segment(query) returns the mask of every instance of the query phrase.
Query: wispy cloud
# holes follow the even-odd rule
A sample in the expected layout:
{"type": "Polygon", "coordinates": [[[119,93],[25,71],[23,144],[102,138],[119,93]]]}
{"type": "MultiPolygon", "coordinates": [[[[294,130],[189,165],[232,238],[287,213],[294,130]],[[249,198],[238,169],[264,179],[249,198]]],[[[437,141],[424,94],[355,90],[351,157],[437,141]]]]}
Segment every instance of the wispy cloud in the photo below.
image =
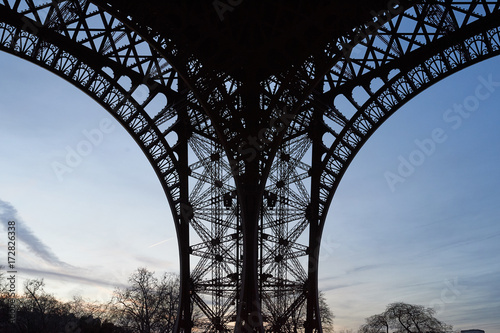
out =
{"type": "Polygon", "coordinates": [[[150,248],[160,245],[164,243],[169,242],[169,241],[174,239],[174,237],[170,237],[170,238],[164,240],[149,246],[149,248],[150,248]]]}
{"type": "Polygon", "coordinates": [[[66,272],[59,272],[53,271],[43,270],[21,267],[20,270],[24,274],[26,274],[37,278],[41,277],[54,279],[58,281],[63,281],[72,282],[80,284],[95,285],[107,288],[114,287],[125,288],[127,285],[118,281],[118,280],[108,278],[92,277],[87,276],[95,273],[85,272],[81,270],[75,271],[74,273],[66,272]]]}
{"type": "Polygon", "coordinates": [[[11,204],[0,199],[0,221],[7,231],[7,221],[16,221],[16,236],[18,240],[26,245],[31,252],[41,258],[48,263],[58,266],[68,267],[70,265],[60,260],[44,242],[36,236],[33,232],[24,222],[20,217],[16,209],[11,204]]]}

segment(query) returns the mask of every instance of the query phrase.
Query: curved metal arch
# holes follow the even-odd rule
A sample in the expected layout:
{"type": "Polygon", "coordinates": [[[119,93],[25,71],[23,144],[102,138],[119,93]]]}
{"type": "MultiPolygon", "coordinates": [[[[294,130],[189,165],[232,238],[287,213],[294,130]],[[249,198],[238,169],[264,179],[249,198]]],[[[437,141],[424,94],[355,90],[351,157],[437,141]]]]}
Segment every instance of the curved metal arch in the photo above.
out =
{"type": "MultiPolygon", "coordinates": [[[[340,49],[348,43],[355,45],[360,41],[349,41],[345,38],[341,38],[330,43],[321,55],[309,58],[301,65],[273,76],[255,85],[255,94],[263,97],[261,102],[256,105],[261,113],[261,124],[247,125],[245,114],[238,112],[236,105],[242,106],[242,82],[234,78],[230,75],[205,66],[199,60],[192,56],[182,59],[183,54],[169,42],[168,38],[152,28],[133,21],[126,13],[120,11],[120,6],[116,6],[115,1],[111,0],[90,0],[110,12],[135,30],[166,59],[173,65],[190,91],[190,101],[200,107],[211,120],[212,131],[226,151],[228,160],[234,165],[233,174],[237,182],[242,162],[247,156],[242,155],[240,147],[246,144],[248,135],[254,135],[267,126],[266,123],[275,123],[283,115],[297,114],[308,97],[313,91],[316,85],[323,81],[323,75],[330,70],[332,66],[344,59],[346,54],[340,49]],[[283,111],[284,106],[288,111],[283,111]]],[[[265,167],[262,179],[266,179],[277,150],[277,145],[265,145],[267,149],[263,149],[263,156],[256,157],[265,167]]],[[[283,132],[278,134],[272,141],[279,142],[283,139],[283,132]]],[[[406,7],[409,0],[402,0],[398,3],[400,8],[406,7]]],[[[386,10],[392,10],[391,2],[386,10]]]]}
{"type": "MultiPolygon", "coordinates": [[[[17,15],[13,12],[0,5],[0,50],[24,59],[44,68],[71,83],[96,101],[120,123],[134,139],[146,155],[159,179],[172,208],[179,206],[178,190],[180,179],[176,169],[178,163],[175,152],[163,136],[174,130],[174,126],[162,133],[144,107],[145,103],[141,104],[131,96],[139,84],[133,84],[131,88],[127,90],[118,81],[119,77],[128,76],[132,82],[147,82],[148,76],[141,80],[140,76],[116,63],[112,63],[109,59],[81,46],[77,43],[60,37],[25,16],[17,15]],[[103,64],[120,73],[112,76],[105,71],[103,64]]],[[[163,89],[157,89],[150,92],[154,96],[163,89]]],[[[174,216],[181,213],[174,211],[174,216]]]]}
{"type": "MultiPolygon", "coordinates": [[[[376,91],[371,91],[369,84],[363,87],[371,95],[368,99],[348,121],[339,134],[335,132],[325,124],[325,132],[336,136],[335,142],[326,150],[322,163],[324,170],[321,176],[323,186],[320,203],[323,207],[322,223],[325,223],[327,212],[336,190],[346,170],[358,152],[371,136],[386,120],[411,99],[434,84],[451,75],[467,67],[500,54],[500,22],[498,12],[492,19],[476,23],[468,29],[464,27],[461,31],[462,38],[459,42],[452,36],[447,40],[429,44],[415,52],[420,54],[408,57],[411,61],[387,67],[378,78],[385,82],[383,86],[376,91]],[[392,69],[400,70],[397,74],[393,75],[392,69]]],[[[351,91],[349,97],[351,102],[355,104],[351,91]]],[[[331,109],[325,113],[335,116],[331,109]]],[[[370,79],[378,77],[373,75],[370,79]]]]}
{"type": "MultiPolygon", "coordinates": [[[[32,62],[67,80],[93,98],[124,126],[142,149],[156,173],[168,199],[178,235],[180,262],[186,261],[181,268],[181,300],[176,326],[188,329],[191,325],[192,302],[197,300],[200,308],[211,311],[196,293],[190,294],[195,290],[189,270],[189,257],[192,251],[200,250],[189,245],[189,223],[196,229],[195,221],[191,221],[194,207],[189,203],[187,178],[193,165],[188,163],[188,142],[194,134],[209,140],[209,145],[217,144],[213,135],[213,129],[200,107],[192,91],[187,91],[174,68],[134,31],[111,15],[84,0],[65,0],[37,6],[30,0],[0,3],[0,49],[32,62]],[[152,115],[145,107],[159,93],[166,95],[168,103],[164,109],[152,115]],[[132,97],[142,83],[150,94],[142,104],[132,97]],[[170,133],[177,133],[178,140],[172,144],[166,139],[170,133]],[[121,82],[123,76],[128,78],[132,85],[127,90],[121,82]],[[114,73],[109,75],[106,68],[114,73]]],[[[206,164],[203,156],[196,164],[206,164]]],[[[217,179],[209,179],[209,187],[217,179]]],[[[236,279],[234,290],[238,288],[236,279]]],[[[215,314],[209,318],[215,319],[215,314]]]]}
{"type": "MultiPolygon", "coordinates": [[[[431,24],[435,30],[426,34],[427,43],[419,42],[408,43],[404,52],[394,46],[397,39],[406,39],[398,30],[402,21],[397,15],[393,17],[397,24],[388,24],[395,29],[384,28],[380,36],[375,34],[366,40],[355,37],[357,33],[363,32],[364,27],[360,27],[348,46],[353,48],[359,45],[365,48],[366,52],[354,57],[346,53],[339,62],[341,70],[335,67],[324,77],[326,92],[321,92],[320,88],[313,92],[306,103],[297,115],[303,118],[294,120],[281,143],[283,146],[300,134],[307,133],[307,137],[303,141],[304,146],[312,138],[316,147],[311,167],[311,182],[318,187],[311,189],[311,204],[317,215],[311,215],[310,211],[303,212],[309,217],[309,227],[314,229],[316,216],[320,224],[309,241],[309,253],[319,249],[321,236],[329,208],[337,187],[348,166],[363,144],[385,119],[390,116],[388,109],[393,112],[421,91],[446,76],[466,67],[461,61],[462,57],[456,46],[461,40],[465,39],[461,48],[473,50],[465,58],[473,63],[487,58],[486,54],[495,48],[480,42],[487,40],[485,32],[488,27],[497,27],[500,21],[498,17],[498,2],[460,2],[459,8],[452,7],[453,1],[437,2],[446,7],[444,11],[433,7],[437,3],[421,1],[418,6],[422,17],[413,17],[409,12],[414,8],[408,7],[400,17],[415,21],[422,25],[431,24]],[[370,84],[374,78],[382,77],[385,87],[391,87],[398,84],[398,78],[405,76],[406,71],[421,84],[410,82],[401,85],[402,95],[401,99],[392,89],[370,91],[370,84]],[[350,119],[332,106],[336,94],[344,94],[357,111],[350,119]],[[351,92],[358,85],[362,86],[369,96],[368,101],[361,106],[357,104],[351,92]],[[447,16],[454,10],[464,13],[466,18],[459,22],[455,18],[452,25],[458,32],[454,33],[448,28],[450,23],[447,16]],[[332,146],[326,148],[322,143],[323,139],[319,132],[331,134],[335,139],[332,146]],[[314,119],[324,115],[330,116],[330,122],[335,122],[341,127],[338,134],[322,119],[314,119]],[[452,64],[447,66],[451,68],[461,63],[461,67],[448,70],[439,65],[439,61],[445,61],[449,57],[452,64]],[[382,109],[372,115],[367,111],[371,102],[382,109]],[[426,60],[427,55],[428,59],[426,68],[418,68],[419,60],[426,60]],[[430,8],[438,14],[426,16],[430,8]],[[315,173],[321,171],[320,179],[314,179],[315,173]],[[440,54],[439,48],[446,49],[447,44],[450,49],[440,54]],[[430,83],[425,81],[428,76],[436,80],[430,83]],[[384,101],[388,101],[393,96],[393,101],[384,107],[384,101]],[[399,69],[400,73],[395,76],[393,69],[399,69]],[[443,59],[436,59],[435,54],[441,55],[443,59]],[[333,74],[337,75],[337,81],[332,80],[333,74]],[[480,7],[479,13],[475,12],[476,7],[480,7]],[[322,158],[314,161],[315,155],[322,158]]],[[[310,255],[309,280],[316,279],[318,253],[310,255]]],[[[417,29],[409,34],[418,36],[417,29]]],[[[270,183],[270,188],[277,188],[270,183]]],[[[315,319],[308,319],[309,323],[315,319]]],[[[313,292],[317,291],[311,286],[313,292]]]]}
{"type": "MultiPolygon", "coordinates": [[[[129,133],[144,152],[158,177],[170,205],[179,241],[179,254],[181,262],[189,261],[189,250],[187,224],[188,217],[191,213],[187,196],[187,148],[185,144],[185,116],[176,117],[186,112],[186,91],[179,92],[182,87],[176,71],[137,34],[114,17],[85,0],[54,1],[43,5],[35,5],[32,0],[6,0],[0,6],[0,49],[25,59],[43,67],[68,81],[92,97],[110,113],[129,133]],[[148,104],[160,93],[167,97],[167,105],[161,110],[146,110],[148,104]],[[141,104],[132,95],[143,88],[142,93],[148,95],[141,104]],[[168,140],[169,133],[176,133],[179,140],[171,144],[168,140]],[[128,78],[128,82],[121,84],[123,77],[128,78]],[[114,73],[108,75],[106,68],[114,73]],[[130,82],[130,89],[124,86],[130,82]]],[[[191,311],[190,292],[189,264],[184,264],[185,269],[181,271],[181,297],[177,322],[189,321],[191,311]]],[[[189,322],[181,325],[189,327],[189,322]]],[[[197,111],[192,107],[192,114],[197,111]]],[[[196,115],[197,119],[204,116],[196,115]]]]}
{"type": "MultiPolygon", "coordinates": [[[[381,17],[357,29],[350,35],[332,42],[322,59],[311,59],[296,72],[290,72],[280,77],[271,78],[260,87],[259,93],[268,100],[259,106],[270,113],[279,102],[292,108],[292,114],[300,114],[302,103],[295,93],[302,92],[304,101],[314,104],[322,100],[329,101],[336,93],[346,93],[352,101],[351,91],[356,84],[369,84],[371,78],[386,75],[385,70],[393,68],[397,59],[411,59],[415,53],[414,49],[422,49],[432,41],[441,40],[454,30],[461,30],[469,24],[469,19],[459,20],[452,14],[454,10],[465,12],[471,21],[483,17],[474,13],[474,8],[483,6],[485,12],[489,13],[489,7],[492,2],[482,1],[458,2],[448,1],[401,1],[401,5],[394,8],[394,23],[391,21],[386,28],[380,27],[378,34],[369,34],[365,32],[371,24],[379,24],[381,17]],[[322,80],[321,73],[326,70],[319,65],[323,61],[334,66],[324,78],[331,92],[320,92],[319,97],[314,95],[308,100],[308,95],[313,89],[315,84],[322,80]],[[417,23],[418,28],[408,35],[394,36],[394,30],[397,34],[402,20],[397,19],[402,8],[408,10],[399,16],[417,23]],[[353,57],[352,51],[359,46],[367,51],[358,58],[353,57]],[[418,40],[418,33],[425,34],[425,41],[418,40]],[[287,96],[288,90],[295,94],[287,96]],[[295,84],[286,85],[287,80],[295,84]],[[426,29],[423,33],[417,29],[426,29]],[[365,37],[359,38],[364,33],[365,37]],[[286,100],[291,96],[291,101],[286,100]]],[[[232,87],[234,82],[226,75],[215,75],[217,80],[212,82],[201,81],[193,83],[194,96],[217,126],[216,132],[219,134],[227,130],[221,138],[229,160],[239,157],[235,149],[247,133],[242,131],[230,129],[234,116],[231,108],[224,103],[238,96],[238,89],[226,88],[226,84],[232,87]],[[207,112],[211,105],[216,112],[207,112]]],[[[319,197],[312,201],[318,205],[318,214],[323,223],[336,187],[331,186],[331,180],[337,180],[337,185],[350,162],[347,156],[354,157],[359,137],[369,134],[354,127],[349,131],[351,124],[348,118],[339,112],[333,112],[332,118],[342,123],[343,128],[339,135],[329,129],[323,121],[324,128],[337,138],[337,142],[341,144],[336,151],[332,148],[331,157],[330,166],[324,161],[318,161],[314,167],[318,169],[325,169],[315,191],[319,191],[319,197]],[[335,168],[344,170],[341,174],[335,168]]],[[[283,131],[264,154],[268,163],[262,175],[268,175],[273,167],[272,162],[281,145],[286,145],[299,133],[293,132],[290,136],[283,131]]],[[[186,65],[188,78],[214,78],[194,58],[186,65]]],[[[311,131],[312,126],[311,119],[307,119],[305,123],[296,122],[301,131],[306,132],[311,131]]],[[[366,128],[372,128],[377,123],[368,117],[360,120],[366,128]]],[[[418,70],[414,75],[420,78],[427,73],[418,70]]],[[[277,244],[290,239],[282,240],[275,236],[273,242],[277,244]]],[[[153,33],[147,38],[154,41],[158,37],[153,33]]],[[[160,54],[162,48],[160,39],[157,44],[160,54]]],[[[316,237],[321,235],[321,227],[316,231],[316,237]]],[[[492,11],[498,10],[498,5],[494,5],[492,11]]],[[[324,153],[329,155],[328,148],[324,148],[324,153]]],[[[314,106],[318,109],[324,109],[322,105],[314,106]]],[[[391,95],[387,92],[381,100],[391,95]]],[[[274,190],[275,186],[271,185],[267,188],[274,190]]],[[[314,246],[319,248],[319,239],[314,246]]],[[[169,50],[163,54],[169,57],[169,50]]],[[[363,108],[357,105],[358,110],[363,108]]]]}
{"type": "MultiPolygon", "coordinates": [[[[185,175],[180,171],[187,170],[186,146],[182,142],[186,116],[178,117],[185,109],[185,91],[180,92],[177,72],[136,33],[111,15],[84,0],[64,0],[36,6],[32,0],[5,1],[0,6],[0,49],[36,64],[67,80],[95,100],[119,122],[135,140],[148,159],[159,180],[170,205],[179,240],[180,261],[188,260],[187,241],[181,241],[188,235],[185,231],[190,210],[187,204],[185,175]],[[167,105],[161,110],[148,110],[147,106],[159,93],[167,96],[167,105]],[[132,96],[138,91],[147,96],[143,102],[139,102],[132,96]],[[170,143],[167,137],[174,132],[180,140],[170,143]]],[[[190,316],[189,272],[181,272],[182,293],[178,321],[190,316]]]]}
{"type": "MultiPolygon", "coordinates": [[[[44,7],[33,7],[30,13],[29,9],[9,8],[0,4],[0,50],[4,51],[29,61],[59,76],[74,85],[95,100],[109,112],[129,133],[139,145],[149,160],[159,178],[161,184],[172,207],[178,206],[178,196],[179,178],[175,167],[178,163],[175,151],[164,137],[176,129],[172,121],[168,129],[162,132],[157,125],[163,121],[169,121],[173,116],[172,105],[178,93],[160,83],[152,82],[151,75],[131,66],[124,66],[128,60],[122,58],[122,63],[113,60],[119,58],[110,52],[106,54],[102,49],[106,43],[109,49],[116,49],[114,35],[133,35],[126,27],[117,22],[114,26],[112,32],[107,31],[96,32],[94,38],[101,38],[101,47],[84,47],[85,42],[66,36],[70,26],[81,20],[95,19],[96,13],[89,14],[87,18],[83,15],[78,19],[65,17],[66,21],[62,22],[57,17],[67,14],[67,4],[85,4],[85,2],[64,1],[44,7]],[[148,114],[145,107],[159,92],[168,96],[169,104],[153,118],[148,114]],[[141,104],[132,96],[141,84],[148,84],[148,98],[141,104]],[[33,20],[26,15],[44,10],[46,19],[36,14],[37,20],[33,20]],[[126,89],[119,81],[127,76],[132,85],[126,89]],[[103,35],[110,33],[107,40],[103,35]],[[58,24],[58,30],[52,26],[58,24]]],[[[73,29],[71,35],[89,34],[91,23],[73,29]]],[[[92,9],[82,7],[80,10],[91,11],[92,9]]]]}
{"type": "Polygon", "coordinates": [[[234,119],[235,110],[233,98],[237,98],[238,93],[241,83],[223,72],[213,76],[212,69],[206,67],[199,60],[192,56],[189,57],[185,55],[171,43],[169,39],[150,27],[134,22],[127,14],[120,11],[120,7],[114,1],[104,0],[89,0],[117,17],[133,30],[137,32],[165,59],[172,65],[189,91],[187,97],[192,105],[196,106],[209,117],[211,121],[209,134],[217,138],[228,154],[227,158],[231,161],[233,159],[232,146],[235,135],[228,132],[228,128],[239,124],[234,119]]]}
{"type": "MultiPolygon", "coordinates": [[[[286,207],[278,213],[269,212],[263,213],[268,220],[277,219],[286,222],[300,220],[297,226],[288,232],[280,229],[279,223],[267,222],[268,234],[261,233],[260,245],[270,252],[260,259],[265,267],[259,276],[255,275],[251,280],[262,293],[263,300],[271,314],[273,330],[280,331],[281,326],[306,299],[305,285],[308,275],[297,259],[308,255],[308,247],[297,241],[307,227],[308,219],[303,217],[307,202],[295,208],[291,219],[286,207]],[[272,289],[284,289],[278,292],[285,296],[272,298],[272,289]],[[278,271],[287,271],[293,276],[292,280],[282,273],[275,275],[278,271]]],[[[217,133],[217,140],[212,143],[224,147],[225,155],[232,167],[228,169],[234,178],[234,183],[241,181],[238,176],[242,173],[241,162],[248,156],[243,156],[238,148],[251,135],[257,135],[262,130],[253,124],[246,129],[238,119],[239,115],[246,121],[245,116],[236,110],[250,101],[242,101],[241,82],[236,81],[224,73],[213,73],[194,58],[185,59],[183,80],[190,89],[189,96],[193,104],[198,103],[209,117],[211,121],[211,133],[196,133],[200,136],[217,133]]],[[[211,231],[202,225],[205,215],[217,220],[221,218],[218,213],[207,214],[207,208],[197,204],[199,198],[196,190],[192,199],[194,217],[189,218],[190,224],[203,241],[189,248],[192,254],[200,257],[202,265],[198,265],[192,272],[192,299],[202,310],[211,324],[207,331],[227,330],[226,324],[234,314],[228,309],[217,293],[223,290],[227,293],[226,285],[231,287],[229,291],[237,304],[244,304],[245,295],[239,295],[234,291],[251,289],[240,288],[238,284],[245,285],[244,281],[238,281],[238,268],[235,273],[228,267],[216,261],[219,250],[238,247],[238,238],[231,240],[228,230],[237,231],[238,227],[229,227],[231,216],[227,216],[224,237],[219,236],[220,231],[211,231]],[[213,302],[210,306],[200,298],[200,293],[211,288],[215,288],[211,293],[213,302]],[[217,283],[215,279],[205,276],[210,266],[220,280],[218,288],[212,282],[217,283]],[[230,273],[226,276],[219,275],[218,271],[226,271],[230,273]]],[[[265,101],[253,105],[264,111],[264,116],[259,120],[260,126],[267,127],[264,123],[277,121],[280,117],[298,113],[302,100],[306,100],[310,90],[322,79],[316,76],[317,72],[326,71],[329,66],[321,64],[322,70],[316,68],[318,64],[311,57],[304,65],[258,85],[253,97],[266,96],[265,101]],[[275,107],[279,104],[287,106],[290,110],[275,107]]],[[[162,36],[153,30],[136,24],[126,18],[122,18],[154,46],[159,53],[174,60],[179,57],[162,36]]],[[[219,187],[230,188],[226,182],[209,175],[221,167],[219,157],[211,161],[214,167],[205,167],[204,175],[195,175],[200,180],[207,178],[203,185],[211,185],[214,189],[206,199],[213,200],[218,197],[219,187]]],[[[262,154],[257,154],[254,164],[267,164],[267,169],[250,181],[265,180],[272,168],[272,161],[277,151],[278,143],[262,149],[262,154]]],[[[243,314],[252,320],[254,311],[249,307],[260,308],[253,302],[247,302],[248,310],[239,309],[235,314],[238,322],[246,321],[237,318],[243,314]]],[[[326,57],[326,63],[335,62],[341,55],[331,50],[326,57]]],[[[211,157],[209,145],[206,141],[205,155],[200,154],[199,162],[211,157]]],[[[261,193],[265,192],[265,182],[261,182],[260,189],[255,191],[262,201],[261,193]]],[[[310,317],[309,322],[310,327],[318,326],[316,314],[314,319],[310,317]]],[[[294,173],[296,180],[294,186],[301,185],[301,176],[294,173]]],[[[290,170],[284,174],[297,167],[297,161],[290,164],[290,170]]],[[[277,130],[277,136],[284,136],[284,131],[277,130]]],[[[216,200],[213,204],[212,210],[220,203],[216,200]]],[[[109,1],[94,1],[106,5],[109,1]]],[[[301,165],[302,169],[307,173],[307,166],[301,165]]],[[[258,311],[254,317],[260,317],[262,312],[258,311]]],[[[307,201],[308,196],[306,192],[302,199],[307,201]]],[[[114,10],[114,15],[125,15],[114,10]]],[[[246,232],[239,231],[243,238],[246,232]]],[[[211,223],[217,228],[218,223],[211,223]]],[[[244,256],[248,253],[242,250],[244,256]]],[[[294,193],[288,189],[287,193],[294,193]]],[[[279,193],[282,189],[272,194],[279,193]]]]}
{"type": "MultiPolygon", "coordinates": [[[[57,69],[84,88],[91,87],[96,77],[103,78],[94,86],[104,104],[118,107],[128,103],[136,109],[120,120],[139,141],[147,139],[143,145],[146,155],[160,154],[158,160],[151,158],[152,166],[164,157],[174,164],[166,164],[174,176],[173,183],[163,182],[165,192],[173,198],[170,202],[178,228],[188,228],[188,222],[202,236],[208,229],[200,223],[204,212],[192,219],[193,209],[214,211],[222,208],[220,198],[234,189],[230,174],[237,178],[239,170],[224,160],[241,161],[238,145],[249,132],[231,128],[237,118],[231,103],[242,105],[240,83],[226,75],[211,73],[194,58],[184,60],[162,36],[144,27],[125,26],[116,19],[117,13],[109,15],[107,9],[92,8],[87,0],[55,1],[47,5],[35,6],[32,0],[13,0],[14,7],[0,5],[0,17],[8,11],[23,14],[8,16],[12,30],[1,35],[12,49],[28,59],[42,50],[44,62],[59,63],[57,69]],[[152,117],[142,110],[143,106],[129,98],[138,85],[150,81],[157,83],[152,89],[170,94],[172,110],[164,110],[152,117]],[[96,71],[91,73],[85,68],[79,68],[80,60],[58,52],[57,45],[53,51],[35,39],[25,38],[17,30],[29,35],[29,29],[43,31],[44,39],[52,38],[54,45],[70,40],[71,50],[87,61],[89,68],[96,66],[96,71]],[[164,133],[156,130],[162,121],[169,121],[172,114],[181,110],[191,118],[188,126],[174,123],[164,133]],[[122,74],[131,78],[132,89],[118,89],[117,101],[104,99],[115,89],[107,85],[113,80],[117,81],[122,74]],[[165,135],[171,132],[184,135],[183,148],[164,145],[157,151],[147,149],[165,141],[165,135]],[[195,164],[187,163],[187,138],[202,145],[195,164]],[[187,181],[188,177],[201,181],[191,197],[187,196],[187,181]],[[173,79],[191,90],[183,94],[172,89],[173,79]],[[215,200],[218,204],[192,207],[191,203],[205,199],[215,200]],[[107,63],[116,73],[115,77],[106,76],[101,66],[107,63]],[[179,170],[190,167],[194,175],[179,174],[179,170]],[[165,59],[177,67],[164,71],[165,59]],[[101,21],[101,26],[93,30],[93,20],[101,21]],[[181,72],[183,83],[171,74],[181,72]],[[216,155],[224,145],[226,156],[216,155]],[[189,105],[175,105],[177,99],[189,105]],[[211,185],[219,189],[202,191],[211,185]],[[40,15],[46,7],[49,15],[40,15]],[[141,42],[147,44],[146,50],[140,47],[141,42]],[[184,134],[182,128],[189,128],[184,134]]],[[[447,65],[438,65],[447,58],[438,59],[411,74],[411,79],[401,75],[401,82],[389,78],[389,70],[397,65],[398,59],[412,59],[432,41],[450,39],[451,32],[469,28],[469,19],[459,21],[452,14],[454,10],[465,12],[467,17],[484,21],[483,16],[474,14],[474,8],[483,6],[487,15],[499,10],[495,1],[491,11],[487,0],[459,2],[466,5],[453,6],[454,1],[434,1],[442,10],[435,9],[430,1],[405,1],[400,3],[413,3],[413,7],[379,29],[379,34],[356,38],[367,30],[366,26],[360,27],[350,35],[332,42],[324,54],[307,60],[302,67],[260,83],[254,94],[264,97],[258,107],[268,113],[264,121],[277,119],[283,114],[275,110],[278,104],[288,106],[297,119],[286,131],[280,130],[260,156],[262,178],[275,183],[263,184],[259,195],[267,196],[268,203],[276,201],[275,194],[283,191],[283,196],[300,194],[300,207],[291,207],[281,197],[278,202],[295,212],[278,213],[268,212],[260,213],[270,234],[259,234],[259,245],[270,253],[260,261],[276,272],[286,254],[292,266],[295,256],[308,256],[313,261],[317,256],[320,241],[310,239],[309,247],[295,241],[306,227],[315,228],[311,235],[320,238],[321,230],[318,226],[318,216],[325,220],[329,204],[342,175],[357,151],[390,112],[410,98],[426,83],[425,79],[434,68],[443,69],[447,65]],[[322,178],[312,179],[311,196],[299,186],[311,167],[295,161],[309,145],[312,135],[316,138],[312,149],[328,155],[328,160],[314,160],[312,168],[323,169],[322,178]],[[326,107],[337,93],[345,93],[359,112],[350,119],[331,108],[326,107]],[[426,41],[417,41],[418,29],[411,36],[397,35],[401,22],[398,17],[414,21],[426,29],[426,41]],[[352,98],[352,89],[358,83],[370,92],[374,107],[357,105],[352,98]],[[332,149],[320,146],[315,128],[318,124],[337,139],[332,149]],[[338,135],[317,118],[321,110],[343,125],[338,135]],[[386,91],[371,92],[368,82],[375,77],[384,77],[386,91]],[[359,44],[366,52],[356,59],[351,52],[341,52],[345,44],[354,49],[359,44]],[[296,192],[279,185],[280,177],[289,177],[297,187],[296,192]],[[310,94],[322,79],[331,91],[310,94]],[[271,220],[284,221],[292,226],[299,219],[293,230],[280,230],[280,224],[271,220]],[[314,215],[308,212],[307,202],[315,209],[314,215]],[[294,155],[286,151],[295,148],[294,155]],[[422,86],[414,85],[424,79],[422,86]]],[[[216,263],[218,251],[238,248],[241,234],[231,211],[221,218],[216,211],[217,219],[228,219],[221,230],[201,237],[203,242],[195,245],[183,244],[186,256],[198,254],[207,263],[195,269],[191,278],[202,276],[201,270],[211,269],[210,263],[232,275],[224,277],[232,289],[232,300],[242,300],[236,293],[241,285],[237,271],[234,282],[231,269],[216,263]]],[[[193,296],[184,294],[187,306],[179,316],[177,326],[189,330],[190,302],[197,303],[212,322],[212,330],[224,329],[228,312],[221,312],[226,318],[221,318],[197,295],[198,287],[216,287],[211,293],[216,296],[223,289],[200,280],[182,291],[193,291],[193,296]]],[[[293,287],[284,292],[300,288],[297,298],[284,309],[277,309],[274,324],[277,331],[295,308],[307,300],[308,304],[315,302],[313,293],[317,292],[317,275],[305,276],[298,268],[293,287]]],[[[308,331],[319,330],[317,304],[307,311],[316,315],[308,317],[308,331]]],[[[278,302],[264,300],[272,312],[278,302]]],[[[460,64],[461,53],[449,51],[460,64]]],[[[237,204],[231,203],[231,209],[239,214],[237,204]]],[[[285,274],[273,279],[281,284],[285,274]]],[[[478,44],[476,39],[470,42],[471,50],[478,44]]],[[[261,275],[259,283],[266,286],[261,275]]],[[[209,222],[214,215],[207,214],[209,222]]],[[[240,263],[236,257],[236,269],[240,263]]]]}
{"type": "Polygon", "coordinates": [[[488,25],[495,24],[500,6],[499,1],[477,0],[460,1],[448,0],[442,0],[432,1],[421,0],[417,1],[401,1],[401,5],[388,12],[381,12],[371,21],[355,29],[350,36],[346,36],[334,42],[341,46],[343,57],[329,69],[325,76],[325,85],[323,91],[329,98],[339,93],[349,93],[355,85],[365,84],[378,73],[394,68],[402,59],[415,57],[419,50],[432,43],[439,43],[445,39],[454,39],[459,42],[461,36],[456,32],[476,26],[476,31],[484,30],[478,22],[488,25]]]}

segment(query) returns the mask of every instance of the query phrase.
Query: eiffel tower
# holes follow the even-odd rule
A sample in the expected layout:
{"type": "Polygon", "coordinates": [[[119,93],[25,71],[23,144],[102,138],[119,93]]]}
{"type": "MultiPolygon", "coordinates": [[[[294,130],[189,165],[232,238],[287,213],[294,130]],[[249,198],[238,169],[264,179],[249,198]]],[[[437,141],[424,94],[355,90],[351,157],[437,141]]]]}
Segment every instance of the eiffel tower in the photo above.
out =
{"type": "Polygon", "coordinates": [[[462,69],[500,53],[500,1],[471,0],[467,1],[443,0],[264,1],[234,0],[195,1],[53,0],[0,0],[0,49],[38,65],[60,76],[100,103],[130,134],[141,148],[156,172],[170,206],[177,232],[180,261],[181,295],[175,332],[322,332],[318,298],[318,261],[322,232],[330,204],[341,179],[357,152],[382,123],[412,98],[435,83],[462,69]],[[204,315],[194,327],[192,315],[194,306],[204,315]]]}

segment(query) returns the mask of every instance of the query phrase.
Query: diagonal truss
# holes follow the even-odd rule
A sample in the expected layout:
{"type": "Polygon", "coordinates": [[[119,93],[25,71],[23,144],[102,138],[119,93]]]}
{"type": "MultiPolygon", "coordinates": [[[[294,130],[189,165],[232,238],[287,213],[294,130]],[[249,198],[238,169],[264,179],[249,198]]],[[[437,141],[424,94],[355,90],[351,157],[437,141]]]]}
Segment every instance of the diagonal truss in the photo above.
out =
{"type": "Polygon", "coordinates": [[[325,92],[321,99],[323,115],[325,141],[333,142],[325,151],[325,157],[322,161],[323,172],[321,182],[323,187],[320,197],[323,222],[326,217],[326,212],[341,178],[351,160],[374,131],[391,115],[410,99],[436,82],[472,64],[498,54],[499,46],[500,3],[494,1],[434,1],[415,5],[382,26],[377,35],[372,35],[360,42],[358,46],[352,49],[351,56],[334,66],[325,77],[325,92]],[[354,111],[348,116],[340,110],[346,106],[354,111]],[[344,97],[342,102],[338,96],[344,97]]]}
{"type": "Polygon", "coordinates": [[[178,234],[181,265],[181,301],[176,331],[190,332],[193,325],[191,313],[195,304],[205,316],[195,324],[207,332],[246,331],[288,332],[298,328],[310,332],[321,332],[317,295],[317,275],[320,240],[329,205],[343,174],[358,151],[379,126],[411,98],[441,79],[500,52],[499,1],[391,1],[386,10],[376,13],[371,21],[330,42],[320,54],[313,54],[301,65],[262,80],[242,80],[207,67],[195,56],[186,56],[169,38],[115,8],[111,1],[65,0],[42,2],[31,0],[1,0],[0,5],[0,49],[42,66],[72,83],[97,101],[121,123],[139,144],[159,177],[171,207],[178,234]],[[299,312],[307,313],[306,318],[296,318],[299,312]]]}

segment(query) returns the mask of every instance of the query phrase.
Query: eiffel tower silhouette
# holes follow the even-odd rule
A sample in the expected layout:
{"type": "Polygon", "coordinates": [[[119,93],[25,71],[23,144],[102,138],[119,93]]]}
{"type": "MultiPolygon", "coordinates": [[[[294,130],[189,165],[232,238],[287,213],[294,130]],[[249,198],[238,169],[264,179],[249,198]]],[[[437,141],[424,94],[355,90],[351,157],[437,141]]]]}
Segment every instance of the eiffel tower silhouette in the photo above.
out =
{"type": "Polygon", "coordinates": [[[499,1],[408,0],[308,1],[248,1],[240,0],[184,1],[55,0],[44,3],[32,0],[3,0],[0,4],[0,49],[36,64],[62,77],[100,103],[134,138],[155,170],[170,205],[177,232],[180,259],[181,297],[175,331],[236,332],[322,332],[318,295],[319,252],[322,233],[330,204],[341,179],[355,155],[380,125],[409,100],[438,81],[468,66],[497,55],[500,51],[499,1]],[[192,311],[195,305],[203,314],[200,327],[193,327],[192,311]],[[160,97],[167,101],[162,109],[147,108],[160,97]],[[362,89],[364,97],[352,94],[355,89],[362,89]],[[143,98],[137,98],[137,91],[145,91],[143,98]]]}

